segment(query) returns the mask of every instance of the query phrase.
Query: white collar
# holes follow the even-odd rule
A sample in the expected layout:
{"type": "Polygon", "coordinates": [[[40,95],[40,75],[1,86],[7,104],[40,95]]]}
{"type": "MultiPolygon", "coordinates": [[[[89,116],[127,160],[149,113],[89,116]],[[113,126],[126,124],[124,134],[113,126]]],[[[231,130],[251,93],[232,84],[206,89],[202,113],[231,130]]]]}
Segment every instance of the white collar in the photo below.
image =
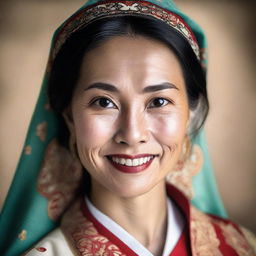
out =
{"type": "MultiPolygon", "coordinates": [[[[85,197],[85,201],[89,210],[94,217],[99,222],[106,228],[110,231],[123,242],[132,250],[138,255],[149,256],[155,256],[137,240],[132,236],[124,229],[110,218],[95,207],[87,197],[85,197]]],[[[184,222],[182,215],[177,207],[172,201],[172,200],[168,198],[167,202],[168,220],[167,233],[166,237],[165,244],[162,256],[169,256],[172,251],[179,240],[183,230],[184,222]]]]}

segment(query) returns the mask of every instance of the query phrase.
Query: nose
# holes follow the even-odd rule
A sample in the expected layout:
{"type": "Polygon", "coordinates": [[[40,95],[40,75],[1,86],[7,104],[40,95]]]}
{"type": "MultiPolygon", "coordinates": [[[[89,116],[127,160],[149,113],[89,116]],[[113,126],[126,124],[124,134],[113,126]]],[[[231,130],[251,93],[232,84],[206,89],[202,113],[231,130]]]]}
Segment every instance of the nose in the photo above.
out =
{"type": "Polygon", "coordinates": [[[116,133],[114,137],[115,142],[119,143],[120,144],[125,144],[131,146],[147,142],[149,138],[149,131],[148,126],[143,113],[139,113],[135,108],[133,111],[128,111],[120,114],[120,117],[118,123],[118,128],[116,133]]]}

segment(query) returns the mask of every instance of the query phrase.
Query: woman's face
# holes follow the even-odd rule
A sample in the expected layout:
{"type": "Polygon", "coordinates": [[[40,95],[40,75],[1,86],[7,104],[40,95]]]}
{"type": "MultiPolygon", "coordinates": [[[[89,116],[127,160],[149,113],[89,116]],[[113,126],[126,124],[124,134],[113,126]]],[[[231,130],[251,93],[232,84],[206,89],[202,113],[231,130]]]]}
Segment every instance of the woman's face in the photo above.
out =
{"type": "Polygon", "coordinates": [[[133,197],[149,191],[158,184],[163,183],[166,175],[173,169],[179,158],[186,131],[189,114],[188,103],[182,71],[178,60],[169,48],[162,43],[143,37],[132,38],[127,36],[111,38],[86,54],[83,60],[79,79],[71,102],[71,117],[68,122],[70,130],[75,138],[81,162],[91,175],[93,189],[99,189],[110,192],[122,197],[133,197]]]}

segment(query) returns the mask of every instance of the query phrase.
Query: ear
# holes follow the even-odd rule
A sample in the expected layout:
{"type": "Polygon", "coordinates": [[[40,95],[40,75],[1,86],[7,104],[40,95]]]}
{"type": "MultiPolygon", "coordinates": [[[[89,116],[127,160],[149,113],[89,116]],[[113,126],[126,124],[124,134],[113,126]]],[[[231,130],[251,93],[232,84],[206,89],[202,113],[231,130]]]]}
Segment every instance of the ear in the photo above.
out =
{"type": "Polygon", "coordinates": [[[195,110],[189,110],[189,117],[187,123],[187,133],[188,135],[192,133],[191,132],[193,127],[193,125],[195,114],[195,110]]]}
{"type": "Polygon", "coordinates": [[[68,107],[63,111],[62,115],[68,128],[71,135],[74,134],[74,124],[72,112],[70,107],[68,107]]]}
{"type": "Polygon", "coordinates": [[[79,158],[76,144],[76,139],[74,123],[73,118],[72,112],[70,106],[63,111],[62,115],[64,119],[70,133],[69,140],[69,149],[71,153],[71,155],[75,158],[79,158]]]}

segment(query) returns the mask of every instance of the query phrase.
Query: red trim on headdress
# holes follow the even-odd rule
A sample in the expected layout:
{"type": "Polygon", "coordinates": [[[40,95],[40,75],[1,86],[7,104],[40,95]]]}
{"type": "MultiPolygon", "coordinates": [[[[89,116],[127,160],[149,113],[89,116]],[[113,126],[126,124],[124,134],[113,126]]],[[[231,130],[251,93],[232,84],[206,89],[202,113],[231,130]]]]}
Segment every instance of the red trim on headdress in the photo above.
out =
{"type": "Polygon", "coordinates": [[[100,18],[104,17],[103,10],[100,10],[100,16],[99,13],[95,14],[95,17],[91,17],[87,16],[88,21],[83,20],[80,24],[76,24],[73,31],[64,31],[70,27],[75,20],[79,21],[82,17],[85,12],[89,11],[98,6],[103,5],[107,5],[116,3],[117,4],[123,4],[131,7],[136,4],[135,9],[134,10],[128,9],[127,10],[123,9],[118,9],[113,7],[109,10],[109,14],[106,13],[106,16],[125,15],[142,15],[154,17],[164,22],[178,31],[183,35],[191,46],[196,55],[198,59],[200,58],[199,53],[199,46],[196,38],[192,30],[184,20],[180,16],[169,10],[165,9],[158,5],[147,1],[123,1],[110,0],[106,1],[101,1],[97,3],[88,6],[82,9],[70,17],[64,24],[56,36],[54,41],[55,45],[60,48],[67,38],[74,32],[78,30],[88,24],[100,18]],[[163,16],[164,12],[170,15],[176,19],[170,20],[166,18],[165,20],[163,16]],[[145,7],[150,8],[151,13],[146,10],[135,10],[137,6],[141,7],[145,7]],[[185,27],[189,33],[186,35],[179,25],[180,24],[185,27]],[[61,41],[60,37],[64,34],[64,37],[61,41]],[[159,13],[159,10],[162,10],[162,13],[159,13]],[[114,13],[115,10],[118,13],[114,13]],[[60,42],[58,46],[58,41],[60,42]],[[176,24],[177,26],[172,25],[176,24]]]}

